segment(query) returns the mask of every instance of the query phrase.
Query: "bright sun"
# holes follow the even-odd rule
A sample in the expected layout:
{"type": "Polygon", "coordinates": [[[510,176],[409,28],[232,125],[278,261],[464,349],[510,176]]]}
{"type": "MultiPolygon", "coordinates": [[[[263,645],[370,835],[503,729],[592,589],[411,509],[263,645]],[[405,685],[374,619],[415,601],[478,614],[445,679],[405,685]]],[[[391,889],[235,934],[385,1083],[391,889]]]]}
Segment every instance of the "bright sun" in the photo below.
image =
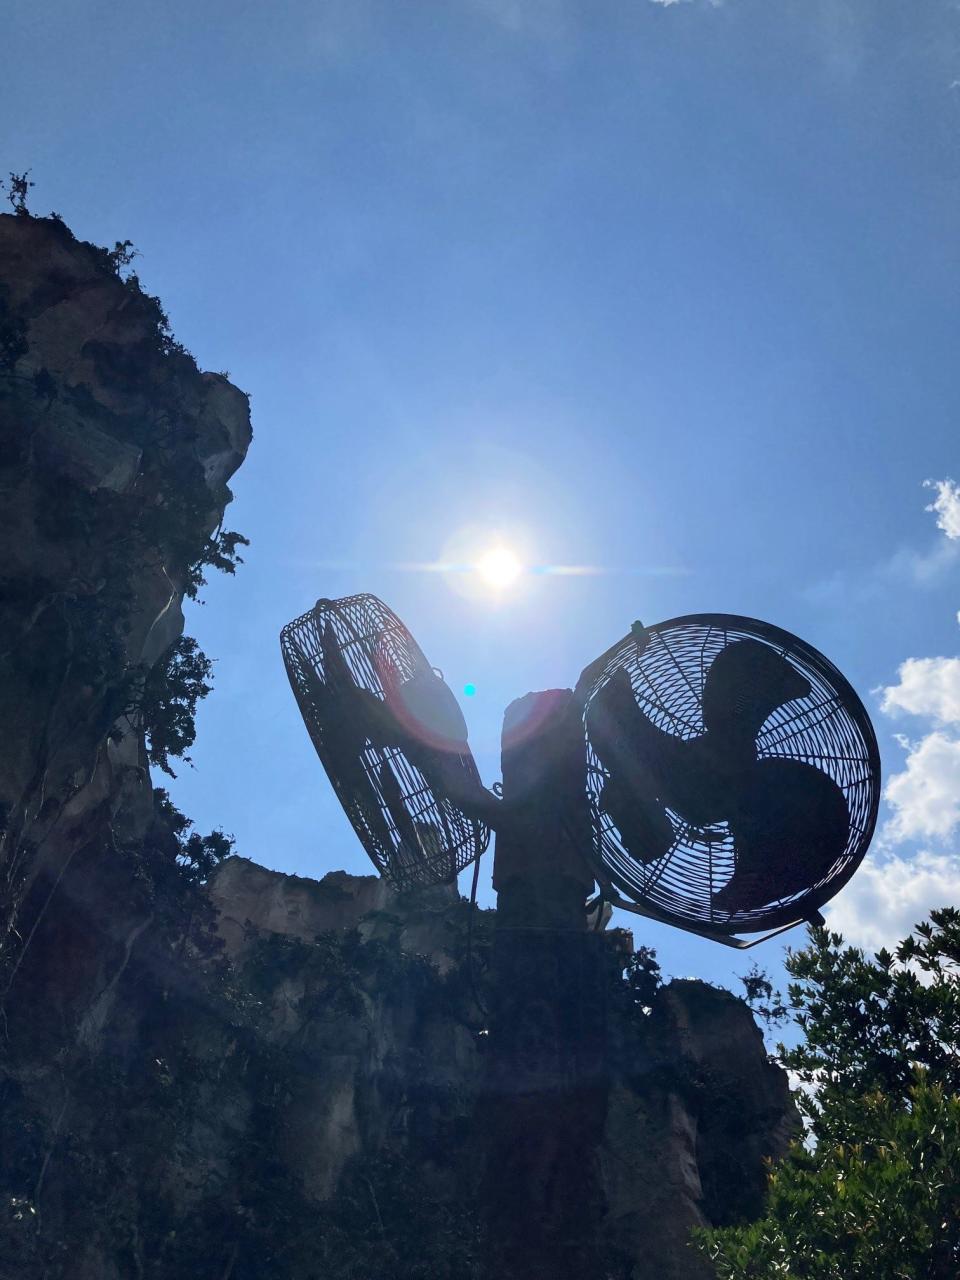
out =
{"type": "Polygon", "coordinates": [[[496,588],[504,588],[510,586],[522,572],[522,566],[517,556],[506,547],[500,546],[491,549],[482,555],[476,563],[476,569],[485,583],[496,588]]]}

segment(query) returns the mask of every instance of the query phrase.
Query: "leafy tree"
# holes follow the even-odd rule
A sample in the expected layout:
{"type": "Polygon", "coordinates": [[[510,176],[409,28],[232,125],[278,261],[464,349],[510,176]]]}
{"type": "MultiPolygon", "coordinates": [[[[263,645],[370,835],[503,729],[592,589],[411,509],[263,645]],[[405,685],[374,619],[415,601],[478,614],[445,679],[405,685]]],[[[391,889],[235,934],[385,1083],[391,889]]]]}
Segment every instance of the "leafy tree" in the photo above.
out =
{"type": "MultiPolygon", "coordinates": [[[[787,958],[789,1006],[805,1037],[797,1047],[780,1055],[802,1086],[797,1101],[808,1122],[808,1134],[771,1173],[766,1217],[749,1225],[702,1233],[698,1242],[724,1280],[955,1280],[960,1273],[960,994],[960,910],[936,910],[892,953],[882,949],[872,959],[825,929],[812,929],[809,946],[787,958]]],[[[761,988],[757,993],[769,1002],[772,993],[761,988]]]]}
{"type": "Polygon", "coordinates": [[[181,636],[143,677],[135,704],[139,710],[147,739],[147,752],[150,763],[159,767],[170,776],[176,776],[170,765],[170,757],[181,758],[190,763],[188,751],[196,739],[195,717],[197,705],[211,690],[210,677],[213,664],[192,637],[181,636]]]}
{"type": "Polygon", "coordinates": [[[629,992],[630,1003],[641,1009],[647,1009],[652,1005],[662,981],[661,969],[656,957],[656,952],[653,948],[642,946],[629,957],[624,972],[624,981],[629,992]]]}
{"type": "Polygon", "coordinates": [[[230,856],[234,848],[233,838],[225,835],[220,828],[204,836],[192,831],[193,822],[174,805],[165,789],[157,788],[154,792],[154,803],[157,823],[166,831],[170,842],[168,846],[181,878],[190,884],[196,885],[204,883],[223,858],[230,856]]]}
{"type": "Polygon", "coordinates": [[[748,973],[740,978],[745,990],[744,997],[752,1010],[769,1028],[786,1020],[789,1015],[789,1011],[780,993],[776,991],[766,973],[755,963],[748,973]]]}
{"type": "Polygon", "coordinates": [[[185,586],[185,594],[191,599],[198,599],[199,590],[208,583],[203,571],[208,566],[227,574],[234,575],[238,566],[245,562],[237,549],[241,546],[249,546],[249,539],[235,531],[218,530],[204,545],[197,559],[188,567],[185,586]]]}
{"type": "Polygon", "coordinates": [[[176,806],[162,787],[153,792],[154,809],[153,820],[143,839],[121,850],[132,870],[137,906],[152,915],[154,937],[162,938],[181,956],[187,953],[209,957],[217,956],[221,946],[216,933],[216,910],[202,887],[220,862],[234,852],[234,840],[219,828],[203,836],[192,829],[194,825],[176,806]]]}
{"type": "Polygon", "coordinates": [[[31,216],[27,205],[28,192],[36,184],[29,179],[30,169],[20,174],[10,171],[9,176],[9,184],[0,181],[0,189],[7,189],[7,199],[17,216],[27,217],[31,216]]]}

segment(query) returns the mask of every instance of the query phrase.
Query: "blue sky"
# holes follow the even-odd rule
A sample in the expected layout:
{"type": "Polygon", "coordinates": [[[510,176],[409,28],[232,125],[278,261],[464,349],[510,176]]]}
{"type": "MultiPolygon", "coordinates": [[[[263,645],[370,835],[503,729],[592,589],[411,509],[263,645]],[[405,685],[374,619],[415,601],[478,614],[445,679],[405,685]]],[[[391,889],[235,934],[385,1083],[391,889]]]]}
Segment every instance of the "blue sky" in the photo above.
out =
{"type": "MultiPolygon", "coordinates": [[[[223,824],[246,856],[299,875],[369,866],[314,759],[279,663],[278,630],[319,596],[372,590],[397,609],[454,688],[477,685],[465,707],[483,779],[497,779],[499,724],[506,702],[529,689],[568,684],[632,622],[712,609],[756,615],[800,633],[844,669],[874,714],[892,792],[876,857],[838,901],[836,918],[851,935],[873,943],[959,888],[960,692],[960,513],[954,528],[951,489],[922,489],[922,481],[958,476],[960,239],[960,9],[945,0],[876,4],[838,0],[462,0],[143,4],[7,0],[1,61],[0,167],[33,170],[35,211],[59,210],[77,234],[101,242],[132,238],[144,286],[161,296],[178,335],[206,369],[226,370],[252,397],[255,438],[228,520],[253,540],[239,578],[212,582],[187,625],[217,662],[217,690],[202,709],[194,770],[182,769],[173,796],[203,829],[223,824]],[[394,567],[438,558],[465,526],[517,540],[535,562],[604,565],[606,575],[529,579],[500,602],[458,594],[440,577],[394,567]]],[[[638,922],[636,939],[655,943],[668,970],[722,979],[746,964],[709,944],[638,922]]],[[[775,970],[779,942],[752,953],[775,970]]]]}

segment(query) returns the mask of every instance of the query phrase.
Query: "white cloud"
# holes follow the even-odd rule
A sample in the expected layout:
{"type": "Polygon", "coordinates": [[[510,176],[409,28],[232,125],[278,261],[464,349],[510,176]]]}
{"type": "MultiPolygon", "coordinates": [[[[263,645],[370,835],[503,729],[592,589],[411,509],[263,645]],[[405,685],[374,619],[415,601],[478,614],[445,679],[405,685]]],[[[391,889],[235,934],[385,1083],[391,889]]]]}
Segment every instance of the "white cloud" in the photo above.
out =
{"type": "Polygon", "coordinates": [[[839,569],[807,588],[804,595],[815,604],[834,607],[877,600],[888,595],[892,586],[903,584],[925,588],[935,587],[960,561],[960,486],[948,478],[941,481],[925,480],[924,487],[936,490],[936,499],[924,509],[937,515],[937,525],[947,538],[937,536],[925,550],[903,544],[885,559],[856,573],[839,569]]]}
{"type": "Polygon", "coordinates": [[[873,857],[866,859],[850,882],[824,910],[828,927],[842,934],[848,943],[874,952],[883,946],[890,950],[934,909],[960,902],[960,856],[922,851],[910,858],[895,856],[880,859],[873,857]]]}
{"type": "Polygon", "coordinates": [[[933,503],[927,506],[926,510],[936,514],[938,527],[944,532],[949,539],[960,539],[960,486],[949,478],[937,481],[929,480],[924,482],[926,487],[935,489],[937,495],[933,503]]]}
{"type": "Polygon", "coordinates": [[[960,723],[960,658],[937,657],[933,658],[909,658],[898,669],[898,684],[884,688],[881,708],[886,714],[895,715],[901,711],[911,715],[932,717],[938,725],[960,723]]]}
{"type": "MultiPolygon", "coordinates": [[[[882,828],[873,856],[867,859],[841,893],[823,910],[829,926],[853,944],[875,952],[881,945],[891,948],[934,908],[960,902],[960,854],[926,849],[911,855],[892,851],[896,844],[919,841],[945,842],[960,828],[960,657],[907,658],[898,669],[897,682],[880,690],[882,712],[893,717],[903,714],[925,718],[930,731],[916,741],[897,737],[906,752],[904,767],[889,778],[884,793],[890,816],[882,828]]],[[[926,510],[934,514],[944,536],[927,554],[903,549],[874,576],[873,586],[883,578],[899,577],[930,585],[960,557],[960,486],[948,478],[924,483],[936,496],[926,510]]]]}
{"type": "Polygon", "coordinates": [[[883,832],[884,838],[888,843],[933,837],[947,839],[960,822],[960,741],[941,731],[934,731],[909,747],[905,770],[891,777],[884,794],[893,812],[883,832]]]}

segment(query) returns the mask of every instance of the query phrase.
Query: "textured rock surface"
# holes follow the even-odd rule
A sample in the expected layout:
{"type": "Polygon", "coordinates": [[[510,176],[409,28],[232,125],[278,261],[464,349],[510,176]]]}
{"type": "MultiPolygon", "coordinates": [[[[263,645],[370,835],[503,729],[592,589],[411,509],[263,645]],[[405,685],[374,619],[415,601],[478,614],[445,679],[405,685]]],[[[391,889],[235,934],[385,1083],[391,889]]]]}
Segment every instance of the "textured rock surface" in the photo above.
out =
{"type": "Polygon", "coordinates": [[[379,876],[353,876],[341,871],[330,872],[319,881],[272,871],[244,858],[234,857],[219,865],[209,882],[208,893],[217,913],[217,929],[229,957],[238,962],[262,933],[275,934],[310,943],[322,932],[357,929],[364,940],[390,936],[398,919],[397,943],[405,954],[425,956],[441,974],[451,969],[460,940],[444,923],[442,911],[460,901],[455,885],[439,886],[403,900],[402,916],[393,919],[398,899],[379,876]]]}
{"type": "Polygon", "coordinates": [[[796,1131],[796,1116],[789,1102],[784,1072],[767,1059],[759,1030],[744,1003],[726,992],[697,981],[676,979],[658,991],[649,1018],[642,1051],[610,1090],[601,1157],[607,1200],[607,1224],[613,1238],[636,1264],[631,1280],[686,1280],[713,1274],[687,1246],[692,1228],[748,1219],[764,1196],[764,1159],[781,1153],[796,1131]]]}
{"type": "MultiPolygon", "coordinates": [[[[99,1121],[129,1055],[134,1027],[145,1011],[130,1005],[128,982],[144,963],[151,964],[161,988],[171,974],[174,897],[159,898],[146,849],[162,842],[137,702],[144,679],[183,631],[182,598],[204,560],[230,497],[227,481],[244,456],[251,439],[248,399],[222,376],[202,373],[171,337],[159,304],[118,274],[119,259],[77,239],[57,220],[0,215],[0,783],[0,1021],[4,1025],[1,1083],[5,1190],[0,1230],[13,1232],[0,1262],[10,1276],[35,1263],[37,1274],[72,1274],[109,1275],[94,1222],[81,1232],[72,1206],[83,1202],[85,1158],[94,1169],[99,1121]],[[84,1108],[73,1091],[91,1072],[100,1079],[84,1108]],[[48,1239],[41,1239],[36,1201],[47,1196],[48,1239]],[[75,1180],[57,1174],[58,1155],[75,1180]]],[[[134,1181],[113,1187],[117,1204],[136,1204],[144,1189],[134,1181]]],[[[154,852],[155,869],[168,873],[170,864],[154,852]]]]}
{"type": "Polygon", "coordinates": [[[126,825],[149,822],[152,813],[142,751],[132,731],[122,743],[108,743],[107,734],[125,708],[125,675],[138,665],[152,666],[183,630],[181,603],[190,564],[199,559],[231,496],[225,482],[244,458],[251,436],[247,398],[220,375],[206,374],[171,340],[157,303],[118,277],[104,251],[78,241],[56,220],[0,215],[0,527],[4,532],[0,570],[0,713],[5,739],[0,759],[0,793],[4,916],[12,924],[21,892],[47,867],[55,876],[111,812],[124,805],[126,825]]]}
{"type": "MultiPolygon", "coordinates": [[[[149,667],[181,632],[181,597],[230,496],[225,484],[250,441],[246,399],[221,376],[202,374],[166,333],[155,304],[117,276],[109,257],[50,220],[0,216],[0,779],[3,825],[0,937],[0,1280],[126,1280],[130,1277],[190,1277],[199,1280],[465,1280],[490,1274],[489,1189],[497,1169],[483,1169],[487,1124],[497,1105],[489,1070],[492,912],[475,916],[472,971],[465,962],[469,907],[451,890],[398,899],[378,879],[334,873],[317,882],[273,873],[241,857],[222,862],[205,885],[150,783],[143,732],[129,705],[129,671],[149,667]]],[[[596,1280],[697,1280],[705,1271],[686,1244],[691,1225],[734,1220],[758,1209],[765,1156],[781,1150],[792,1116],[784,1075],[768,1063],[749,1011],[733,997],[695,982],[671,982],[641,1008],[622,981],[622,937],[598,946],[603,1030],[591,1100],[601,1195],[586,1219],[579,1204],[556,1203],[557,1218],[594,1222],[596,1280]]],[[[526,1158],[534,1169],[557,1158],[556,1125],[526,1158]]]]}

